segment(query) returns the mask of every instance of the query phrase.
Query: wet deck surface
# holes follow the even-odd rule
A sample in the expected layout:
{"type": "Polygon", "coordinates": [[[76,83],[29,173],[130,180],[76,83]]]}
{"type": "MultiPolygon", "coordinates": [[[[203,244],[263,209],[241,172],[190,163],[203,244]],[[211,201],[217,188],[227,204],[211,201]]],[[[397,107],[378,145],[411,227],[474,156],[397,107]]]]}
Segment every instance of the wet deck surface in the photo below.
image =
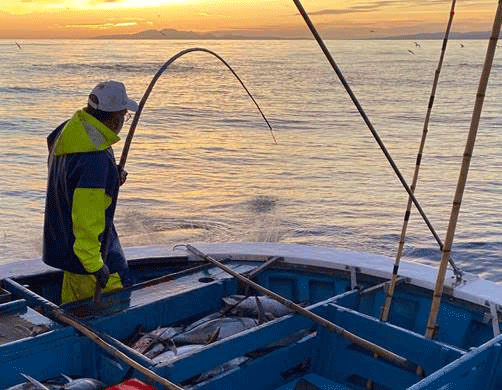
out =
{"type": "MultiPolygon", "coordinates": [[[[204,270],[198,271],[172,280],[162,281],[157,284],[142,287],[138,289],[133,288],[118,292],[102,296],[101,304],[97,308],[91,300],[88,300],[63,306],[66,312],[79,318],[98,317],[106,316],[137,307],[195,289],[208,284],[215,282],[233,278],[233,277],[217,267],[211,267],[204,270]]],[[[262,263],[239,263],[227,263],[226,265],[236,272],[243,274],[259,267],[262,263]]]]}

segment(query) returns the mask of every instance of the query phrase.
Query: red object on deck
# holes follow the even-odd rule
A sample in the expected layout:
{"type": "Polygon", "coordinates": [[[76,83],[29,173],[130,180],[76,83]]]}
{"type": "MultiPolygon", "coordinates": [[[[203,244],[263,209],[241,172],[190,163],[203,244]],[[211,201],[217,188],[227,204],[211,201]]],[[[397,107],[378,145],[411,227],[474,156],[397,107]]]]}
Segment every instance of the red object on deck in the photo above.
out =
{"type": "Polygon", "coordinates": [[[155,390],[155,388],[140,381],[140,380],[135,379],[131,379],[122,383],[108,388],[107,390],[155,390]]]}

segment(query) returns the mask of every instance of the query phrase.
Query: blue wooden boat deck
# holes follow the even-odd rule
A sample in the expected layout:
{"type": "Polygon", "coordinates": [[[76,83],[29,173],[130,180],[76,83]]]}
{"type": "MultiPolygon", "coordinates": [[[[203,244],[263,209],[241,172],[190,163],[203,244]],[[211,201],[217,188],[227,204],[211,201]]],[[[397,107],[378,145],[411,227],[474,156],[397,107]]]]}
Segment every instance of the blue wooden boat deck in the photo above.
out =
{"type": "MultiPolygon", "coordinates": [[[[257,276],[257,282],[349,331],[406,359],[415,369],[399,366],[382,358],[376,359],[372,353],[298,314],[287,315],[202,347],[195,352],[158,364],[131,349],[125,342],[140,325],[148,331],[159,327],[186,324],[222,309],[224,297],[241,292],[243,288],[238,281],[215,267],[207,266],[191,271],[179,271],[174,278],[150,284],[144,281],[134,288],[104,296],[99,312],[94,311],[90,300],[65,306],[65,311],[79,317],[106,341],[139,363],[182,387],[202,390],[231,389],[297,390],[306,389],[365,389],[370,379],[374,389],[436,389],[451,385],[456,389],[502,389],[502,372],[500,361],[500,336],[494,338],[492,324],[487,318],[488,309],[450,296],[441,307],[439,322],[441,326],[435,340],[430,340],[422,336],[430,303],[430,291],[405,281],[398,285],[389,323],[378,321],[378,314],[385,297],[385,279],[357,272],[357,288],[354,288],[354,273],[347,269],[329,269],[306,264],[293,266],[281,262],[265,270],[257,276]],[[238,357],[245,357],[239,365],[203,381],[200,376],[238,357]],[[417,375],[416,367],[421,367],[424,375],[417,375]]],[[[94,377],[111,386],[131,376],[148,381],[142,374],[114,358],[74,329],[55,322],[43,314],[44,298],[16,282],[5,279],[2,287],[11,297],[0,305],[0,316],[12,316],[48,327],[51,331],[0,344],[0,389],[20,382],[20,373],[24,372],[40,380],[50,379],[61,374],[94,377]]],[[[250,273],[264,262],[248,259],[244,261],[227,257],[227,265],[240,273],[250,273]]]]}

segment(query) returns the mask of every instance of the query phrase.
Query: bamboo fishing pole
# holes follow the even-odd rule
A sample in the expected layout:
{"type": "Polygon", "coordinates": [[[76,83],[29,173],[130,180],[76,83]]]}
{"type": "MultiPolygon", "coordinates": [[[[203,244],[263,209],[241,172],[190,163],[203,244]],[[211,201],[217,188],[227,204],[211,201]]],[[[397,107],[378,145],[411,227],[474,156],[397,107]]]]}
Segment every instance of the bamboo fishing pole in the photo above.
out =
{"type": "MultiPolygon", "coordinates": [[[[145,104],[158,79],[172,63],[183,55],[193,52],[204,52],[213,55],[223,63],[231,72],[236,78],[244,89],[257,108],[268,127],[271,135],[275,144],[278,144],[273,132],[272,127],[258,104],[244,83],[234,70],[221,56],[210,50],[203,48],[190,48],[181,51],[173,56],[161,66],[152,79],[143,96],[138,106],[138,109],[135,114],[126,138],[118,167],[119,175],[124,169],[131,143],[138,123],[145,104]]],[[[107,227],[105,232],[102,246],[103,250],[103,261],[107,258],[109,247],[109,242],[111,234],[112,224],[107,227]]],[[[96,283],[93,300],[96,307],[100,302],[102,289],[96,281],[96,283]]],[[[116,189],[112,202],[114,206],[112,210],[112,222],[114,217],[116,204],[118,197],[120,183],[116,189]]]]}
{"type": "Polygon", "coordinates": [[[436,323],[440,305],[444,284],[447,264],[453,241],[466,182],[475,142],[485,95],[491,70],[502,23],[502,0],[499,0],[495,16],[492,30],[479,83],[469,132],[463,156],[463,159],[454,198],[441,261],[438,273],[432,301],[430,314],[428,320],[425,337],[432,339],[436,329],[436,323]]]}
{"type": "Polygon", "coordinates": [[[443,243],[420,205],[413,192],[405,180],[380,137],[365,112],[343,75],[309,17],[299,0],[293,0],[297,8],[305,21],[311,32],[321,48],[326,57],[357,109],[388,161],[392,168],[422,217],[427,226],[437,242],[441,250],[443,249],[443,243]]]}
{"type": "MultiPolygon", "coordinates": [[[[447,25],[443,41],[440,55],[438,65],[436,70],[423,127],[423,132],[417,156],[415,169],[410,189],[414,194],[417,185],[421,162],[426,139],[428,132],[428,126],[430,119],[436,91],[448,41],[450,31],[455,11],[456,0],[452,0],[449,19],[447,25]]],[[[389,314],[396,284],[401,257],[403,252],[407,229],[412,207],[412,200],[409,196],[405,213],[397,252],[393,269],[391,280],[388,288],[386,292],[386,300],[381,315],[381,321],[387,321],[389,314]]],[[[457,277],[461,277],[461,273],[457,268],[450,256],[449,260],[457,277]]]]}
{"type": "Polygon", "coordinates": [[[94,331],[87,325],[81,322],[75,318],[65,313],[59,306],[48,300],[31,292],[31,291],[9,278],[4,279],[12,286],[28,295],[40,304],[45,310],[49,314],[57,320],[74,328],[96,344],[105,351],[129,366],[140,372],[148,378],[162,385],[165,389],[176,390],[183,390],[183,388],[175,384],[160,376],[156,373],[140,364],[113,346],[106,342],[94,331]]]}
{"type": "Polygon", "coordinates": [[[211,257],[191,245],[186,245],[186,249],[191,253],[198,257],[210,262],[219,268],[233,276],[243,283],[277,301],[299,314],[303,315],[320,325],[361,347],[366,349],[383,358],[411,371],[416,370],[416,366],[405,358],[398,355],[376,344],[362,338],[310,311],[272,291],[267,289],[245,277],[211,257]]]}

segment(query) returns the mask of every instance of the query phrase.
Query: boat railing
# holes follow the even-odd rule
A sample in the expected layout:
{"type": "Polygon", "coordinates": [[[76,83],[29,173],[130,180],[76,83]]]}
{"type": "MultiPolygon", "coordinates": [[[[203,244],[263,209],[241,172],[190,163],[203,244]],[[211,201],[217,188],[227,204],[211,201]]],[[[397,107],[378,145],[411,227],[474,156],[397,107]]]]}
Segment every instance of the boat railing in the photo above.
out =
{"type": "Polygon", "coordinates": [[[502,335],[499,336],[476,348],[472,349],[459,359],[454,361],[442,368],[408,389],[409,390],[435,390],[441,388],[470,389],[495,389],[500,388],[501,382],[501,375],[500,370],[502,346],[502,335]]]}

